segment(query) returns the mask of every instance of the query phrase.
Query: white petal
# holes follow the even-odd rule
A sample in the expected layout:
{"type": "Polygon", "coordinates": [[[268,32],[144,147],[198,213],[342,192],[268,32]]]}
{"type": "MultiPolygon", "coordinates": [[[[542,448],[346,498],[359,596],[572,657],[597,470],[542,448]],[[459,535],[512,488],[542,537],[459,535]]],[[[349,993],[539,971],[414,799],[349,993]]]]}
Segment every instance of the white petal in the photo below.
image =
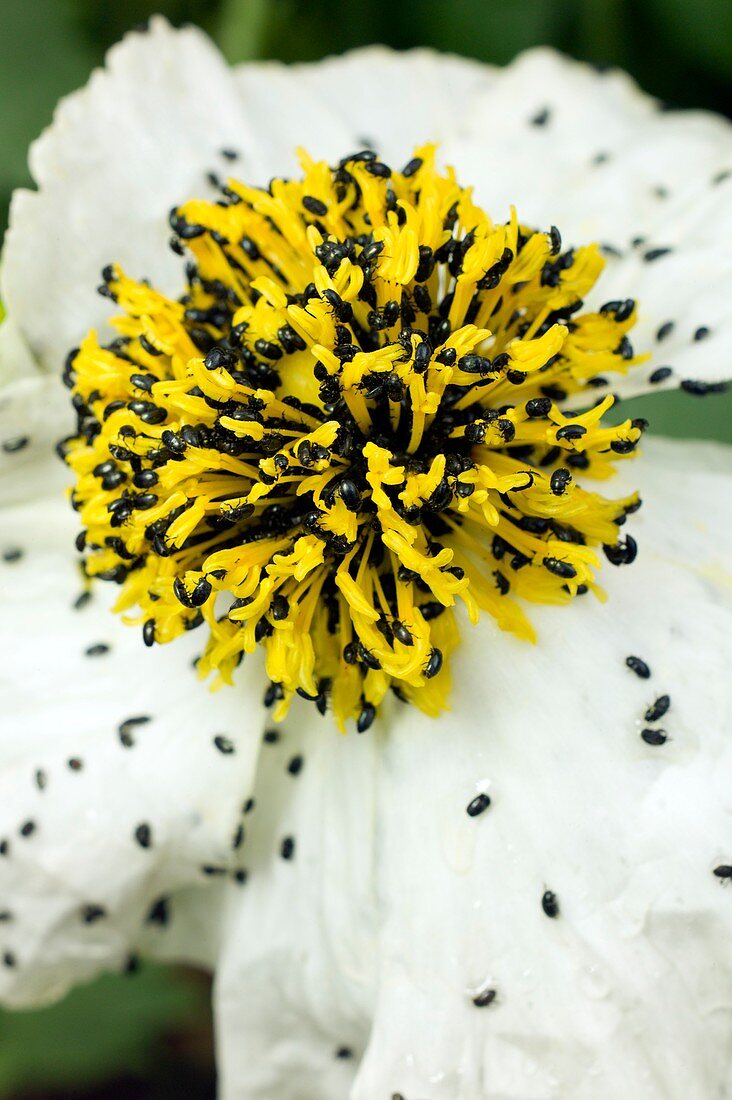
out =
{"type": "Polygon", "coordinates": [[[26,341],[13,318],[5,317],[0,324],[0,392],[13,381],[25,377],[31,377],[37,372],[36,365],[26,341]]]}
{"type": "Polygon", "coordinates": [[[235,71],[242,90],[248,117],[268,120],[260,135],[270,174],[296,171],[295,148],[303,145],[314,157],[334,160],[365,146],[374,148],[396,166],[409,160],[415,146],[427,140],[444,141],[454,132],[467,103],[493,83],[497,69],[470,60],[425,49],[397,52],[381,46],[371,46],[317,62],[292,65],[270,62],[239,65],[235,71]]]}
{"type": "MultiPolygon", "coordinates": [[[[69,472],[55,453],[55,446],[61,438],[70,434],[74,427],[74,418],[69,392],[62,385],[59,376],[42,375],[34,371],[0,388],[0,508],[12,504],[19,504],[40,497],[47,497],[55,490],[60,498],[69,480],[69,472]]],[[[7,329],[4,323],[0,331],[0,355],[4,346],[2,338],[7,329]]]]}
{"type": "Polygon", "coordinates": [[[374,903],[379,890],[373,845],[378,825],[374,781],[383,744],[378,736],[359,739],[337,734],[330,718],[323,719],[303,704],[292,709],[276,743],[263,745],[254,795],[255,805],[245,819],[246,837],[241,856],[249,873],[248,881],[230,896],[216,973],[217,1061],[224,1099],[344,1100],[369,1033],[379,918],[374,903]],[[301,772],[293,776],[292,760],[302,758],[301,772]]]}
{"type": "Polygon", "coordinates": [[[619,251],[620,257],[608,256],[608,268],[589,302],[595,305],[617,297],[636,297],[641,319],[632,336],[637,353],[653,352],[653,361],[610,383],[624,397],[654,388],[647,380],[656,366],[671,365],[675,372],[659,386],[671,389],[687,378],[712,382],[729,377],[732,348],[732,316],[727,289],[732,277],[732,259],[726,246],[732,227],[732,125],[722,117],[703,112],[664,112],[622,72],[601,73],[546,49],[530,51],[496,75],[490,87],[467,103],[460,130],[443,146],[444,157],[458,167],[461,179],[475,184],[477,197],[496,218],[504,218],[512,202],[525,222],[542,227],[557,223],[568,246],[595,240],[619,251]],[[669,320],[675,324],[660,345],[655,334],[669,320]],[[664,247],[673,251],[650,261],[645,257],[664,247]],[[706,339],[693,340],[700,327],[710,330],[706,339]]]}
{"type": "Polygon", "coordinates": [[[732,1031],[732,944],[728,894],[713,869],[732,860],[729,666],[732,607],[727,551],[731,521],[720,503],[730,498],[731,452],[709,446],[657,444],[627,472],[648,500],[631,524],[642,548],[633,568],[604,571],[610,602],[534,612],[541,640],[535,649],[498,634],[487,621],[470,631],[456,657],[452,714],[431,722],[399,707],[376,733],[344,739],[299,714],[285,722],[281,746],[266,746],[244,855],[252,877],[230,909],[227,938],[216,985],[223,1100],[343,1098],[355,1065],[352,1100],[397,1094],[427,1100],[611,1100],[705,1100],[724,1091],[732,1031]],[[665,746],[651,747],[640,738],[646,708],[663,692],[672,696],[665,746]],[[642,656],[653,669],[650,680],[639,679],[624,663],[628,655],[642,656]],[[493,804],[480,816],[467,816],[467,803],[485,790],[493,804]],[[554,890],[562,911],[552,920],[542,911],[542,894],[554,890]],[[296,840],[295,857],[287,862],[278,855],[279,842],[290,833],[296,840]],[[302,774],[293,779],[285,763],[298,750],[306,756],[302,774]],[[472,998],[491,987],[498,993],[492,1005],[475,1007],[472,998]],[[336,1057],[340,1045],[351,1048],[353,1061],[336,1057]]]}
{"type": "MultiPolygon", "coordinates": [[[[114,309],[95,292],[103,265],[119,261],[135,277],[149,277],[161,290],[180,292],[183,262],[169,250],[167,215],[170,207],[194,195],[213,195],[205,173],[212,169],[225,176],[228,164],[219,151],[230,146],[248,153],[256,147],[252,131],[243,116],[240,97],[230,70],[207,38],[194,27],[174,32],[163,19],[155,18],[146,34],[132,33],[109,52],[105,69],[96,71],[85,88],[60,102],[53,124],[32,147],[30,161],[38,192],[20,191],[14,194],[3,259],[2,296],[9,311],[49,370],[59,370],[65,355],[92,326],[101,326],[114,309]]],[[[257,172],[255,161],[244,163],[247,171],[257,172]]]]}
{"type": "Polygon", "coordinates": [[[209,960],[217,926],[208,907],[203,935],[200,918],[206,887],[237,870],[238,854],[232,847],[243,803],[250,790],[262,728],[262,673],[257,659],[245,664],[236,688],[213,695],[197,680],[190,661],[202,643],[194,634],[171,646],[144,650],[138,629],[125,626],[109,610],[111,586],[98,585],[88,606],[72,608],[82,589],[73,545],[74,515],[60,494],[3,506],[0,516],[0,830],[0,910],[11,915],[0,922],[0,997],[17,1006],[59,997],[71,984],[107,968],[120,967],[136,944],[161,955],[209,960]],[[89,657],[85,651],[101,642],[110,645],[107,653],[89,657]],[[121,730],[124,720],[145,716],[150,720],[121,730]],[[14,561],[13,547],[24,552],[14,561]]]}

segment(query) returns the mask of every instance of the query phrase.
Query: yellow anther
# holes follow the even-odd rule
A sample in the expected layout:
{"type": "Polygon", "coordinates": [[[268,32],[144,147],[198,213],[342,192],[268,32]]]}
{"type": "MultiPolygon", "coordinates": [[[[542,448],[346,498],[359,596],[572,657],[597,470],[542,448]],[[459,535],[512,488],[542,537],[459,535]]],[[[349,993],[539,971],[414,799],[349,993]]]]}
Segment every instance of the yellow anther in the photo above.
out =
{"type": "Polygon", "coordinates": [[[119,582],[116,610],[141,627],[146,644],[165,643],[200,625],[208,636],[198,674],[228,685],[242,656],[264,646],[274,718],[283,717],[297,691],[331,710],[340,729],[351,719],[365,732],[389,689],[432,716],[449,704],[449,658],[459,642],[457,605],[473,623],[484,612],[522,639],[536,640],[521,601],[565,604],[585,593],[605,598],[595,579],[600,547],[615,565],[633,560],[636,545],[620,525],[640,504],[635,495],[612,501],[588,489],[586,481],[605,479],[637,447],[643,422],[603,423],[613,400],[587,385],[638,363],[628,336],[637,314],[634,302],[612,301],[595,312],[583,312],[581,302],[600,274],[604,260],[594,245],[562,253],[558,231],[542,232],[521,223],[514,209],[506,225],[494,222],[450,169],[441,173],[428,143],[395,173],[367,150],[334,169],[299,150],[302,179],[274,180],[266,191],[231,179],[221,202],[189,201],[172,214],[173,229],[192,256],[185,295],[175,301],[113,266],[104,271],[106,292],[119,305],[115,342],[104,348],[91,332],[66,367],[79,415],[78,435],[65,443],[65,458],[77,477],[72,499],[86,533],[85,575],[119,582]]]}

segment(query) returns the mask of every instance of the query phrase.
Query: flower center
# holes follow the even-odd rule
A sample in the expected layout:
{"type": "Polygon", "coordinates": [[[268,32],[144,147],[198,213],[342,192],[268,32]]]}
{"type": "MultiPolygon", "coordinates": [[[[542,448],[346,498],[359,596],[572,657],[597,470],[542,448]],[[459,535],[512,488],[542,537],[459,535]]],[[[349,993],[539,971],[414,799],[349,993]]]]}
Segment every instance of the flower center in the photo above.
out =
{"type": "Polygon", "coordinates": [[[104,348],[92,332],[69,357],[65,374],[79,418],[78,434],[63,443],[64,456],[78,478],[71,499],[83,523],[86,573],[121,584],[116,610],[135,610],[148,646],[206,623],[208,636],[198,672],[228,683],[243,655],[263,645],[271,684],[266,697],[281,718],[296,692],[365,730],[389,689],[433,716],[446,705],[449,693],[448,656],[460,640],[454,609],[461,600],[473,622],[485,611],[506,631],[535,638],[520,602],[565,603],[596,587],[597,547],[616,565],[633,560],[636,543],[618,529],[639,505],[637,495],[613,502],[577,484],[574,476],[603,480],[635,448],[644,426],[639,420],[608,428],[601,420],[614,399],[592,400],[592,388],[636,362],[627,334],[636,317],[633,300],[607,302],[598,312],[581,312],[604,263],[595,245],[563,251],[558,229],[536,232],[516,220],[496,225],[449,172],[439,174],[429,145],[397,173],[366,151],[347,157],[334,170],[301,154],[302,180],[276,179],[264,190],[230,180],[218,202],[192,201],[171,212],[174,251],[190,250],[187,293],[177,302],[109,266],[102,289],[124,311],[113,322],[120,336],[104,348]]]}

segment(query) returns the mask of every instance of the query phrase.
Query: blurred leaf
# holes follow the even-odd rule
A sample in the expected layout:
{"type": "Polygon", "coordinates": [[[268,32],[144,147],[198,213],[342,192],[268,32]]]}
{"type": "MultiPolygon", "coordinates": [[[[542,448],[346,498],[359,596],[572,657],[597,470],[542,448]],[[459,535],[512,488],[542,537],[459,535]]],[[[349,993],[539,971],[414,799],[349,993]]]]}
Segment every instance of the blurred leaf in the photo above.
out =
{"type": "Polygon", "coordinates": [[[571,8],[570,0],[456,0],[447,4],[442,0],[425,0],[419,5],[389,5],[400,28],[400,40],[397,44],[404,48],[414,44],[430,45],[435,48],[464,54],[497,64],[507,63],[519,52],[532,46],[557,44],[563,23],[571,8]]]}
{"type": "Polygon", "coordinates": [[[144,1070],[149,1063],[161,1033],[191,1020],[202,1007],[198,989],[171,971],[163,968],[145,967],[135,976],[104,976],[92,984],[77,989],[57,1004],[41,1010],[0,1013],[0,1097],[11,1097],[18,1089],[60,1089],[69,1085],[82,1086],[93,1081],[104,1080],[121,1072],[130,1073],[144,1070]]]}
{"type": "Polygon", "coordinates": [[[579,57],[598,64],[628,67],[632,43],[631,24],[632,16],[628,9],[628,0],[575,0],[571,25],[567,30],[564,48],[579,57]]]}
{"type": "Polygon", "coordinates": [[[65,5],[80,37],[84,37],[97,52],[103,52],[132,28],[142,25],[154,14],[164,15],[176,27],[186,23],[195,23],[210,32],[215,25],[220,5],[219,0],[157,0],[152,3],[148,0],[107,0],[104,4],[97,0],[64,0],[65,5]]]}
{"type": "Polygon", "coordinates": [[[732,3],[727,0],[646,0],[655,17],[660,42],[654,42],[654,48],[662,46],[664,39],[673,48],[714,75],[727,79],[732,78],[732,3]]]}
{"type": "MultiPolygon", "coordinates": [[[[381,40],[397,45],[385,32],[389,24],[386,0],[235,0],[224,0],[217,38],[230,61],[237,62],[256,56],[263,58],[276,58],[286,61],[311,60],[367,43],[381,40]]],[[[399,5],[390,4],[393,12],[399,5]]]]}
{"type": "Polygon", "coordinates": [[[219,0],[115,0],[102,4],[95,0],[28,0],[3,6],[3,24],[0,39],[0,100],[3,104],[0,120],[0,143],[3,153],[0,163],[0,231],[5,227],[11,191],[30,182],[27,166],[28,146],[50,122],[56,104],[63,95],[85,84],[92,69],[102,62],[105,50],[131,28],[159,11],[176,24],[192,21],[209,28],[217,21],[219,0]]]}
{"type": "Polygon", "coordinates": [[[681,392],[669,391],[664,393],[652,394],[619,403],[612,411],[609,420],[616,424],[626,418],[643,417],[649,421],[651,434],[681,438],[689,438],[714,440],[728,444],[732,443],[732,392],[700,398],[681,392]]]}
{"type": "Polygon", "coordinates": [[[0,161],[0,224],[4,224],[10,193],[14,187],[28,183],[27,154],[29,144],[51,120],[53,108],[60,97],[86,81],[96,57],[75,32],[66,9],[55,0],[33,0],[33,3],[22,2],[3,5],[2,33],[0,37],[0,100],[4,107],[0,115],[0,146],[3,152],[0,161]]]}
{"type": "Polygon", "coordinates": [[[263,56],[272,20],[272,0],[229,0],[223,4],[215,31],[216,40],[228,59],[233,63],[257,59],[263,56]]]}
{"type": "Polygon", "coordinates": [[[505,62],[521,49],[540,42],[552,41],[571,10],[571,0],[452,0],[424,0],[419,4],[386,0],[224,0],[217,38],[230,60],[241,61],[256,55],[291,60],[308,60],[368,43],[381,42],[398,49],[421,45],[459,52],[497,62],[505,62]]]}

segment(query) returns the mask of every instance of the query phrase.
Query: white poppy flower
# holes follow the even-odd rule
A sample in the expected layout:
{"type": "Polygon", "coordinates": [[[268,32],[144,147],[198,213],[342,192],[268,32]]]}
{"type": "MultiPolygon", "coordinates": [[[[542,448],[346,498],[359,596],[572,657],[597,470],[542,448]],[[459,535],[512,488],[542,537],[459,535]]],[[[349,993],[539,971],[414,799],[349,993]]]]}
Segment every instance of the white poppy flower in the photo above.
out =
{"type": "MultiPolygon", "coordinates": [[[[474,626],[461,622],[448,710],[432,717],[389,696],[377,716],[367,696],[380,676],[421,705],[439,711],[444,673],[426,678],[406,661],[368,672],[368,654],[358,651],[362,720],[349,695],[340,712],[370,727],[364,736],[339,736],[330,715],[297,698],[280,722],[261,704],[267,680],[259,652],[248,657],[229,686],[212,695],[195,679],[196,630],[167,646],[144,647],[110,612],[109,588],[97,582],[88,596],[72,543],[80,525],[62,492],[69,475],[53,455],[54,443],[74,430],[59,378],[68,351],[94,327],[106,341],[111,303],[95,294],[100,270],[111,261],[176,300],[184,286],[182,262],[167,246],[169,208],[199,195],[210,202],[180,211],[174,225],[209,274],[216,250],[206,251],[220,194],[207,172],[265,185],[272,176],[299,175],[294,150],[303,145],[317,162],[372,144],[388,163],[404,164],[426,140],[519,252],[518,236],[508,237],[512,203],[526,226],[559,226],[568,245],[598,241],[608,263],[585,310],[615,302],[592,321],[564,316],[576,335],[562,346],[584,384],[580,362],[589,344],[627,374],[612,375],[612,386],[623,395],[681,385],[695,393],[716,389],[729,372],[732,138],[728,123],[707,114],[661,112],[623,74],[601,74],[539,49],[503,70],[420,51],[397,55],[378,48],[292,68],[260,63],[231,71],[197,30],[173,31],[160,19],[112,50],[87,88],[62,102],[51,128],[32,147],[36,191],[15,194],[3,258],[2,294],[10,319],[0,329],[0,994],[9,1005],[39,1004],[140,952],[214,967],[220,1089],[225,1100],[709,1100],[727,1094],[732,1039],[730,453],[724,447],[652,440],[638,461],[624,465],[611,494],[630,512],[638,488],[645,506],[628,524],[642,549],[632,569],[603,567],[604,605],[589,594],[568,608],[524,603],[539,641],[534,645],[499,630],[494,617],[500,589],[484,589],[485,613],[474,626]],[[185,211],[210,221],[205,233],[185,211]]],[[[564,511],[563,479],[543,495],[528,482],[486,489],[486,509],[499,487],[540,523],[550,505],[567,524],[566,558],[549,551],[543,565],[513,546],[506,578],[531,598],[567,601],[583,577],[595,585],[587,548],[564,511]]],[[[526,349],[502,365],[499,421],[487,417],[474,430],[530,431],[509,401],[511,382],[525,402],[525,376],[555,353],[527,345],[555,309],[563,271],[580,283],[578,253],[545,277],[547,303],[533,331],[521,333],[526,349]]],[[[114,268],[107,283],[128,315],[126,330],[152,377],[169,308],[114,268]]],[[[85,385],[82,372],[95,369],[107,394],[118,353],[97,353],[89,341],[73,360],[68,381],[85,385]]],[[[402,190],[423,203],[410,178],[445,194],[444,177],[428,163],[398,177],[402,190]]],[[[608,512],[577,505],[588,542],[607,542],[608,512]]],[[[629,425],[594,440],[592,470],[612,440],[631,450],[643,426],[629,425]]],[[[491,373],[471,345],[458,349],[464,386],[491,373]]],[[[211,583],[179,579],[186,615],[198,598],[212,608],[211,583]]],[[[168,585],[146,626],[148,642],[167,629],[168,585]]],[[[360,578],[343,593],[357,618],[372,584],[360,578]]],[[[521,238],[535,243],[542,272],[559,241],[545,233],[521,238]]],[[[375,495],[395,464],[369,451],[375,495]]],[[[264,326],[285,306],[261,282],[264,326]]],[[[528,293],[533,267],[512,279],[517,301],[528,293]]],[[[632,558],[634,542],[611,541],[610,558],[632,558]]],[[[415,385],[419,338],[403,345],[415,385]]],[[[97,499],[80,486],[77,501],[87,519],[97,499]]],[[[307,170],[338,201],[331,174],[307,170]]],[[[395,328],[379,301],[373,327],[395,328]]],[[[425,588],[447,577],[410,570],[425,588]]],[[[309,195],[312,218],[325,217],[322,198],[309,195]]],[[[227,372],[212,365],[211,400],[227,372]]],[[[263,211],[284,219],[289,199],[263,211]]]]}

